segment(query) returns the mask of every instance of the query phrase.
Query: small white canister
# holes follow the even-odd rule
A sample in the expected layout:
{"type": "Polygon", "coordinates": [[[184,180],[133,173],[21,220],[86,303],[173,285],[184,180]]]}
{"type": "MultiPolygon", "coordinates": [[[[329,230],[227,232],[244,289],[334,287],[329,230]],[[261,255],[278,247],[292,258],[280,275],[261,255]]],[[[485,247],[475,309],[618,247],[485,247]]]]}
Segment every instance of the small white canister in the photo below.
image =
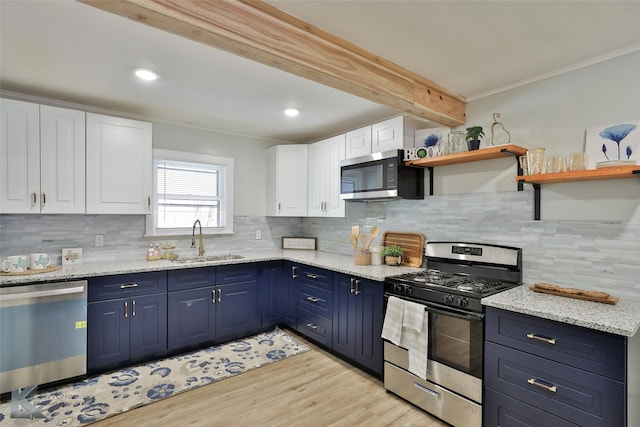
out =
{"type": "Polygon", "coordinates": [[[370,263],[372,265],[382,265],[382,256],[383,246],[375,246],[371,248],[370,263]]]}

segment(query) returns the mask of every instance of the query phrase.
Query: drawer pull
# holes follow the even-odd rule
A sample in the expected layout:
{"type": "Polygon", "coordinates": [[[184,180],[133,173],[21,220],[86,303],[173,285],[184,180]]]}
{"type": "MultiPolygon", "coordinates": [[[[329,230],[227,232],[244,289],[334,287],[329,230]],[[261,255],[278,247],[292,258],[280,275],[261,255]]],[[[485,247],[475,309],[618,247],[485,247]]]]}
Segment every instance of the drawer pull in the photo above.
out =
{"type": "Polygon", "coordinates": [[[541,380],[537,380],[533,378],[529,378],[527,382],[530,384],[535,385],[542,388],[552,392],[555,393],[557,392],[557,386],[553,385],[549,385],[539,382],[541,380]]]}
{"type": "Polygon", "coordinates": [[[316,279],[320,276],[314,274],[308,273],[307,272],[306,276],[311,279],[316,279]]]}
{"type": "Polygon", "coordinates": [[[320,299],[316,297],[310,296],[306,297],[307,301],[314,303],[316,303],[320,301],[320,299]]]}
{"type": "Polygon", "coordinates": [[[121,285],[120,288],[121,289],[133,288],[137,288],[138,286],[138,284],[136,283],[132,283],[134,284],[121,285]]]}
{"type": "Polygon", "coordinates": [[[545,342],[549,344],[554,345],[556,344],[556,339],[554,338],[545,337],[537,335],[533,333],[529,333],[525,336],[530,339],[533,339],[545,342]]]}
{"type": "Polygon", "coordinates": [[[307,327],[315,331],[316,329],[317,331],[318,326],[311,323],[307,323],[306,326],[307,327]]]}
{"type": "Polygon", "coordinates": [[[414,382],[413,381],[413,386],[426,393],[434,397],[435,398],[439,398],[440,396],[440,394],[439,393],[424,386],[418,383],[414,382]]]}

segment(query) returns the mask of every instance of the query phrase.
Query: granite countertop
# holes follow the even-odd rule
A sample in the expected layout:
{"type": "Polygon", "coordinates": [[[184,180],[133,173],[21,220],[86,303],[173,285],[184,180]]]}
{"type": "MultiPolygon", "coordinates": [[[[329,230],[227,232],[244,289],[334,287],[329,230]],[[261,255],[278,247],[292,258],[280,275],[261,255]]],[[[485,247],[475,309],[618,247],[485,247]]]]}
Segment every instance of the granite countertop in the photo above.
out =
{"type": "Polygon", "coordinates": [[[613,305],[588,301],[541,293],[530,290],[528,285],[522,285],[482,299],[483,305],[525,314],[624,336],[633,337],[640,328],[640,298],[628,297],[620,297],[619,301],[613,305]]]}
{"type": "MultiPolygon", "coordinates": [[[[35,283],[72,280],[99,276],[191,268],[279,260],[286,260],[305,264],[381,282],[388,276],[421,270],[420,268],[397,266],[363,266],[355,265],[353,257],[326,252],[303,250],[277,250],[260,251],[233,251],[244,258],[218,261],[183,264],[166,260],[148,261],[144,258],[133,260],[123,260],[85,263],[74,265],[62,265],[58,270],[46,273],[15,275],[0,275],[0,286],[35,283]]],[[[208,253],[205,255],[217,255],[208,253]]]]}

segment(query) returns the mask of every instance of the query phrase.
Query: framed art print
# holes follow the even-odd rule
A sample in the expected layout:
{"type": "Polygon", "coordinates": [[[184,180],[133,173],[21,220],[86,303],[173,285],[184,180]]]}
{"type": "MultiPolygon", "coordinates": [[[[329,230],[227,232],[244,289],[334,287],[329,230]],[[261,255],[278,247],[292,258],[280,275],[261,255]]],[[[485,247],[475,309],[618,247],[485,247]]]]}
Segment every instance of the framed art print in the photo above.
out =
{"type": "Polygon", "coordinates": [[[585,149],[587,156],[587,169],[593,169],[611,166],[615,166],[631,164],[637,164],[640,157],[640,120],[634,120],[611,125],[591,128],[586,130],[585,149]]]}

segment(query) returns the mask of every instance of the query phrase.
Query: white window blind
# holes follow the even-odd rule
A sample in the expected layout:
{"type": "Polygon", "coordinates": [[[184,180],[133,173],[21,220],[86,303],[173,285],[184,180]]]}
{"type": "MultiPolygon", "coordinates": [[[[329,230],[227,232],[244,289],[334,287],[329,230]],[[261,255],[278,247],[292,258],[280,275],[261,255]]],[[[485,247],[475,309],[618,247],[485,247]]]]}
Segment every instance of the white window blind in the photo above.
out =
{"type": "Polygon", "coordinates": [[[233,233],[233,159],[164,150],[154,150],[154,196],[152,213],[147,220],[147,235],[179,235],[191,232],[195,220],[199,220],[208,234],[233,233]]]}
{"type": "Polygon", "coordinates": [[[157,190],[158,228],[178,228],[191,227],[195,219],[199,219],[204,227],[224,227],[223,211],[225,170],[224,166],[191,163],[165,160],[156,160],[157,190]]]}

